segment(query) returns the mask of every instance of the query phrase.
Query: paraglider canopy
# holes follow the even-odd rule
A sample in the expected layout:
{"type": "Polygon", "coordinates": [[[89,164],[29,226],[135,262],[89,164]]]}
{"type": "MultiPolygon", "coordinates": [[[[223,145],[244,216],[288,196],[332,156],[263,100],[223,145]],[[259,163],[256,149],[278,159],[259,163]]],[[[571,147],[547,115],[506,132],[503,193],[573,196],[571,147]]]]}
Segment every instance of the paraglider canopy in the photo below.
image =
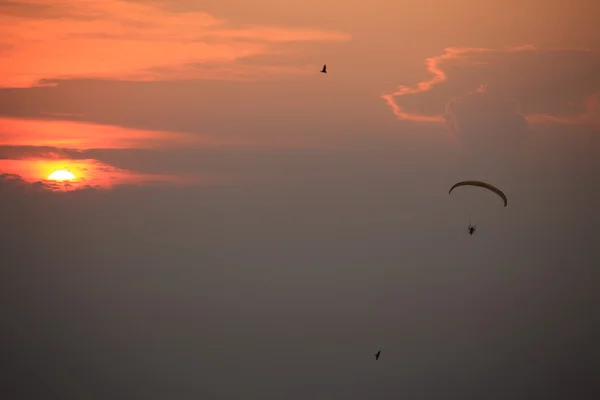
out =
{"type": "Polygon", "coordinates": [[[490,184],[480,181],[471,180],[459,182],[453,185],[449,190],[449,194],[456,188],[462,186],[472,186],[481,187],[491,191],[501,197],[506,208],[507,204],[507,198],[505,194],[501,190],[494,186],[490,184]]]}

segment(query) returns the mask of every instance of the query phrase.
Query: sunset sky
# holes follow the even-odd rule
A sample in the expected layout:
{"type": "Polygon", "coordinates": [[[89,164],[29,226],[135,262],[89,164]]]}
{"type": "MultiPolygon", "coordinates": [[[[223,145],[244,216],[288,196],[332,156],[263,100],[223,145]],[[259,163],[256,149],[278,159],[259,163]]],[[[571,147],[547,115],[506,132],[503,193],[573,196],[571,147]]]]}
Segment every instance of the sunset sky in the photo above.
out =
{"type": "Polygon", "coordinates": [[[596,0],[511,0],[486,2],[473,0],[286,0],[0,0],[0,295],[2,363],[10,399],[518,399],[600,399],[593,361],[600,359],[600,315],[597,311],[600,264],[600,6],[596,0]],[[508,197],[508,208],[484,195],[477,205],[477,233],[467,234],[466,197],[447,195],[451,184],[468,179],[484,180],[501,188],[508,197]]]}

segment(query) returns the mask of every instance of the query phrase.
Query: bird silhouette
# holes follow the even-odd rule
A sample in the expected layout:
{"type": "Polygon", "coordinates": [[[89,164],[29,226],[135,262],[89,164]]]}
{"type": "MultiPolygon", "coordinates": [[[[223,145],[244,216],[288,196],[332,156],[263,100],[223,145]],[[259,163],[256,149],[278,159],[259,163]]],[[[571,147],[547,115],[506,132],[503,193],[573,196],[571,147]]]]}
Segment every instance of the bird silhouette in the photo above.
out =
{"type": "Polygon", "coordinates": [[[377,361],[380,355],[381,351],[382,350],[379,350],[378,353],[375,354],[375,358],[377,361]]]}
{"type": "Polygon", "coordinates": [[[324,64],[323,69],[319,72],[323,73],[327,73],[326,66],[326,64],[324,64]]]}

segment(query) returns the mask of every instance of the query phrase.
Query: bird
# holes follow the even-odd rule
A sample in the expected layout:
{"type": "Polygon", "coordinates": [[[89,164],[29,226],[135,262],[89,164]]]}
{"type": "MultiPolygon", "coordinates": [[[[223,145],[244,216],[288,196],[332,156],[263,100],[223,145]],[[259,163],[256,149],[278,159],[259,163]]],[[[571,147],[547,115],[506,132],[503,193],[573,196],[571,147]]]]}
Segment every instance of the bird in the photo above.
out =
{"type": "Polygon", "coordinates": [[[378,353],[375,354],[375,358],[377,361],[380,355],[381,351],[382,350],[379,350],[378,353]]]}
{"type": "Polygon", "coordinates": [[[324,64],[323,69],[319,72],[323,73],[327,73],[326,66],[326,64],[324,64]]]}

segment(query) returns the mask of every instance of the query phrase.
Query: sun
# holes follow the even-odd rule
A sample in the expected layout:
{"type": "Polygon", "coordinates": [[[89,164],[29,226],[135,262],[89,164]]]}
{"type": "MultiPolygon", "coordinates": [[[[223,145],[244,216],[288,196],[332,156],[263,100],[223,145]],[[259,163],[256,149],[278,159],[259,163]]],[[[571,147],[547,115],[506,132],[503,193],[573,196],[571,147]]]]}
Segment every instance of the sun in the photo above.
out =
{"type": "Polygon", "coordinates": [[[47,179],[49,180],[62,181],[69,181],[75,179],[75,175],[70,172],[66,170],[56,170],[49,175],[47,179]]]}

